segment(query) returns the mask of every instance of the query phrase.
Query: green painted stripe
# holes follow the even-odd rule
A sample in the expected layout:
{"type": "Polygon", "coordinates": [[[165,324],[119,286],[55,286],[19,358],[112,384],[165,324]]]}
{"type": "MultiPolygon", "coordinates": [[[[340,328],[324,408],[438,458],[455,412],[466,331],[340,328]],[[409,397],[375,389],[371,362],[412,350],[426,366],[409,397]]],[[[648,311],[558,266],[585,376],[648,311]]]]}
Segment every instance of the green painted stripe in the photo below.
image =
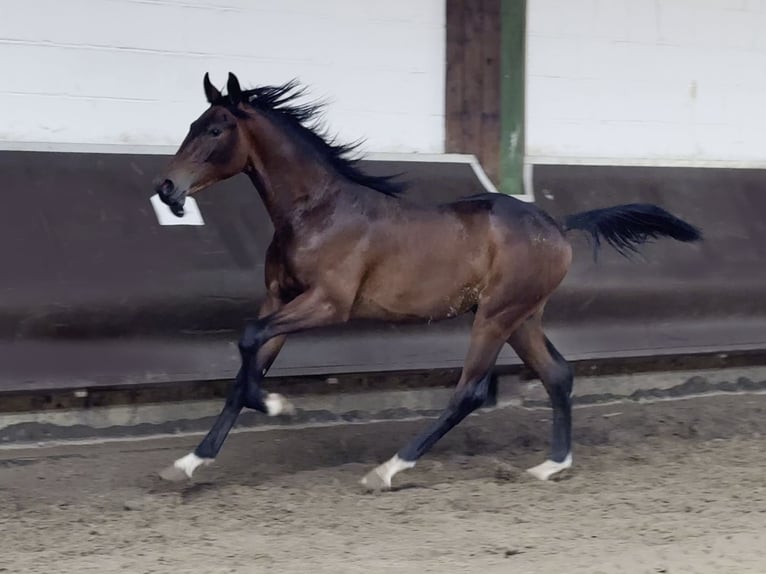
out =
{"type": "Polygon", "coordinates": [[[501,0],[501,55],[500,59],[501,91],[500,191],[510,194],[523,194],[524,124],[525,84],[526,0],[501,0]]]}

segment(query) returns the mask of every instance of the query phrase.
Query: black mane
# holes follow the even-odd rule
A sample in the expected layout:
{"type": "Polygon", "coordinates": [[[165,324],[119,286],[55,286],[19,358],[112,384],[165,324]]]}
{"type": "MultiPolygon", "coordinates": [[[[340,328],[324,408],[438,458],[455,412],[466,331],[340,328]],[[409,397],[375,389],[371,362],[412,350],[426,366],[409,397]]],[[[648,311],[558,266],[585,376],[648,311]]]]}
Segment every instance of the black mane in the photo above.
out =
{"type": "MultiPolygon", "coordinates": [[[[249,104],[252,108],[264,113],[281,124],[291,129],[317,152],[339,174],[350,181],[390,196],[398,196],[406,190],[406,184],[392,181],[398,175],[384,176],[375,176],[364,173],[358,166],[359,159],[348,157],[360,146],[361,141],[351,144],[338,144],[322,130],[318,121],[323,105],[322,103],[306,103],[300,104],[295,101],[305,93],[305,88],[300,86],[295,79],[280,86],[264,86],[242,91],[242,101],[249,104]],[[307,124],[313,120],[313,125],[307,124]]],[[[237,111],[227,96],[221,96],[221,101],[215,103],[226,106],[236,115],[237,111]]]]}

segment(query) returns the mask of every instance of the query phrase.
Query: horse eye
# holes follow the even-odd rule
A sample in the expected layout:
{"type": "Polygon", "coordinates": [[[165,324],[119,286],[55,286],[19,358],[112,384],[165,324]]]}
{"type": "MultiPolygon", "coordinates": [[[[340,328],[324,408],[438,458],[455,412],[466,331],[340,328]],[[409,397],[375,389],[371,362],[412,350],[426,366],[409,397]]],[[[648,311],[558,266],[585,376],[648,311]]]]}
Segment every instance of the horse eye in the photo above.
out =
{"type": "Polygon", "coordinates": [[[215,137],[219,136],[222,134],[222,130],[220,128],[214,127],[215,128],[211,128],[209,132],[210,134],[211,135],[215,137]]]}

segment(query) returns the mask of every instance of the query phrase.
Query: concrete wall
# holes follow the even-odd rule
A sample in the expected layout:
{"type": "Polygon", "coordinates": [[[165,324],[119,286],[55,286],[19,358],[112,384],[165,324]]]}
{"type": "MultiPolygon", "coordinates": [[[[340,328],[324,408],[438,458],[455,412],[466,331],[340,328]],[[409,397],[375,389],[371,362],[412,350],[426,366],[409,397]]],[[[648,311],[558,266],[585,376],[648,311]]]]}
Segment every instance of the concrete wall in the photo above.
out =
{"type": "Polygon", "coordinates": [[[766,112],[766,2],[755,0],[528,0],[527,89],[527,161],[534,163],[604,162],[617,164],[632,163],[766,166],[766,112]]]}
{"type": "Polygon", "coordinates": [[[380,152],[442,152],[444,139],[445,0],[279,0],[27,0],[3,3],[0,18],[0,148],[11,148],[24,141],[56,144],[178,145],[192,120],[205,108],[201,76],[209,70],[215,84],[222,85],[229,70],[236,72],[244,87],[260,84],[280,83],[296,77],[311,87],[310,97],[330,98],[326,117],[329,127],[346,140],[367,139],[366,150],[380,152]]]}

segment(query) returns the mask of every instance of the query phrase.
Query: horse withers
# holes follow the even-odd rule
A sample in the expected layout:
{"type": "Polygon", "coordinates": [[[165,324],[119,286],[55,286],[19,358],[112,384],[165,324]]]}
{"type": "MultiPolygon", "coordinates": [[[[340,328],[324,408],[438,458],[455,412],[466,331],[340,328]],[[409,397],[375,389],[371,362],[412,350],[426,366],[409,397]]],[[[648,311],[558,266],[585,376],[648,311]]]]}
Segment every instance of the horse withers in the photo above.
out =
{"type": "Polygon", "coordinates": [[[547,338],[541,325],[545,304],[566,275],[573,256],[567,234],[574,229],[589,233],[597,249],[602,239],[626,256],[650,239],[665,236],[687,243],[701,239],[700,231],[654,204],[621,205],[572,215],[559,222],[536,206],[503,194],[486,193],[435,206],[423,206],[405,198],[403,186],[390,177],[375,177],[362,172],[350,155],[354,147],[334,144],[310,124],[319,111],[317,106],[297,103],[303,92],[296,83],[243,90],[234,74],[229,74],[225,96],[204,76],[204,90],[209,106],[195,121],[156,188],[159,198],[180,216],[187,196],[242,172],[249,176],[273,223],[274,235],[266,253],[265,276],[267,295],[256,319],[246,323],[239,342],[241,366],[219,416],[197,448],[160,473],[166,479],[189,478],[198,466],[214,461],[243,406],[274,416],[291,410],[290,403],[280,395],[263,391],[261,383],[289,333],[361,319],[395,322],[436,321],[471,312],[475,315],[463,369],[452,397],[443,413],[390,459],[367,474],[361,481],[369,489],[389,489],[394,474],[411,467],[446,433],[485,402],[495,361],[503,346],[509,343],[525,364],[537,373],[550,397],[553,413],[551,457],[528,471],[543,481],[572,465],[571,416],[572,369],[547,338]]]}

